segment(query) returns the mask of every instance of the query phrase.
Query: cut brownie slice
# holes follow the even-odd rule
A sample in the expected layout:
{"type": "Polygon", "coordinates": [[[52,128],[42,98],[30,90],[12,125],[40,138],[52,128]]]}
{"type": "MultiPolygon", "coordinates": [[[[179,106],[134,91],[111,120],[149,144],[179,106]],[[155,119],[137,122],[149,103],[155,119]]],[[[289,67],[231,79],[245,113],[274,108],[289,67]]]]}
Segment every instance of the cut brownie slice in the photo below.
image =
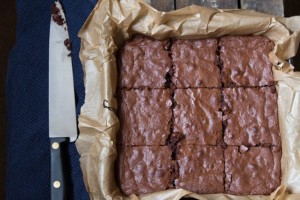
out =
{"type": "Polygon", "coordinates": [[[174,97],[176,104],[174,111],[174,132],[178,132],[184,135],[183,141],[189,144],[213,145],[217,145],[222,143],[222,123],[221,102],[221,89],[213,89],[199,88],[197,89],[176,89],[174,97]]]}
{"type": "Polygon", "coordinates": [[[176,40],[173,44],[171,48],[172,57],[174,70],[174,74],[172,79],[174,84],[175,88],[202,87],[221,87],[221,83],[220,70],[216,64],[217,56],[217,39],[203,39],[201,40],[176,40]]]}
{"type": "Polygon", "coordinates": [[[261,36],[226,36],[221,38],[219,45],[221,46],[220,53],[220,57],[223,64],[222,71],[222,81],[225,87],[232,86],[255,86],[274,85],[274,81],[272,71],[272,64],[269,60],[268,55],[275,45],[268,38],[261,36]]]}
{"type": "Polygon", "coordinates": [[[182,188],[199,194],[210,193],[220,193],[224,192],[224,166],[223,149],[219,147],[208,146],[186,145],[180,145],[178,152],[177,159],[179,171],[179,178],[175,182],[176,188],[182,188]]]}
{"type": "Polygon", "coordinates": [[[236,147],[228,147],[225,151],[225,170],[226,176],[225,191],[231,194],[242,195],[253,195],[257,194],[262,195],[267,195],[273,192],[280,184],[281,169],[280,168],[281,151],[279,147],[268,148],[266,147],[252,147],[248,149],[246,147],[242,148],[236,147]]]}
{"type": "Polygon", "coordinates": [[[126,195],[136,194],[137,195],[155,192],[165,190],[172,186],[172,181],[175,178],[172,170],[174,165],[171,158],[172,151],[166,146],[141,146],[131,147],[127,146],[120,148],[118,163],[119,182],[122,192],[126,195]]]}
{"type": "Polygon", "coordinates": [[[169,71],[171,67],[171,59],[167,50],[169,44],[169,40],[165,40],[161,41],[150,38],[145,36],[137,35],[130,40],[126,42],[120,52],[119,75],[119,86],[126,89],[146,87],[151,88],[164,88],[166,81],[166,76],[169,71]]]}
{"type": "Polygon", "coordinates": [[[170,134],[170,129],[172,113],[171,109],[172,103],[169,89],[156,89],[150,90],[146,89],[142,90],[135,89],[137,90],[128,90],[130,91],[122,90],[121,92],[119,117],[120,121],[120,140],[121,144],[126,145],[165,145],[169,134],[170,134]]]}
{"type": "Polygon", "coordinates": [[[273,145],[280,145],[280,141],[279,126],[277,108],[277,95],[275,87],[252,88],[225,88],[223,91],[224,100],[222,108],[224,114],[223,119],[225,126],[224,140],[227,145],[242,145],[251,146],[264,145],[268,146],[273,145]]]}

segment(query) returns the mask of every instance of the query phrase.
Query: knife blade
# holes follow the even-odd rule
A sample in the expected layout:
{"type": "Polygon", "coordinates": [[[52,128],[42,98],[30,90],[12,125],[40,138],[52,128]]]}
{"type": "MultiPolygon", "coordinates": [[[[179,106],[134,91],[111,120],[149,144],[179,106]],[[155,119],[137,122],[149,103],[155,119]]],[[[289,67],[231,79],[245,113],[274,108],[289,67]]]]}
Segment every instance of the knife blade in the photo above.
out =
{"type": "Polygon", "coordinates": [[[62,6],[59,1],[55,1],[51,8],[50,34],[49,39],[49,131],[51,159],[51,200],[60,200],[65,199],[65,188],[63,164],[62,156],[63,152],[60,146],[65,142],[72,142],[76,140],[77,136],[77,129],[74,90],[73,75],[70,46],[71,47],[65,15],[62,6]]]}

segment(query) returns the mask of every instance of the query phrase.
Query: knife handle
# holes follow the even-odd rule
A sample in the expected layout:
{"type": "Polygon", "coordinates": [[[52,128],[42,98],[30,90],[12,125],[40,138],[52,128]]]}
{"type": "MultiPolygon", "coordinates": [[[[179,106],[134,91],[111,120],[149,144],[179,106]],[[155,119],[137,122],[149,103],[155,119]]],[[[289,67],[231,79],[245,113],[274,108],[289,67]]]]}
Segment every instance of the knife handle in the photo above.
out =
{"type": "Polygon", "coordinates": [[[67,141],[67,138],[50,138],[51,164],[51,179],[50,177],[51,183],[50,182],[51,192],[51,200],[65,200],[65,186],[64,175],[62,155],[61,146],[62,148],[62,143],[67,141]]]}

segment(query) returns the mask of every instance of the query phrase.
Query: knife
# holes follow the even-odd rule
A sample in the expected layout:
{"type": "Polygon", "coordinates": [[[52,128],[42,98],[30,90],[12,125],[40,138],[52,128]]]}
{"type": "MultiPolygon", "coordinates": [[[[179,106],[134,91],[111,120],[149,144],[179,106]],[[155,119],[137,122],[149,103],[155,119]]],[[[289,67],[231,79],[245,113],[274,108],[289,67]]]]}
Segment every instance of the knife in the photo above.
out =
{"type": "Polygon", "coordinates": [[[73,75],[71,57],[71,44],[69,38],[68,29],[65,16],[61,5],[59,1],[55,1],[51,8],[50,36],[49,37],[49,131],[51,159],[51,184],[50,182],[51,190],[51,200],[62,200],[66,198],[64,177],[63,160],[61,145],[66,142],[74,142],[77,137],[77,129],[75,105],[73,75]]]}

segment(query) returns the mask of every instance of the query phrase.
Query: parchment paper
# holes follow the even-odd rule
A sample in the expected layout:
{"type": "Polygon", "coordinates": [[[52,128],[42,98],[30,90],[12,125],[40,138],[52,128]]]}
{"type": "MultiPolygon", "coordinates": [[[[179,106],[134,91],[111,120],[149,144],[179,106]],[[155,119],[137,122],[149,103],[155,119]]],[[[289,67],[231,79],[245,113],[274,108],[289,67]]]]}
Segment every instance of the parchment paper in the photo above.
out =
{"type": "Polygon", "coordinates": [[[117,108],[117,102],[114,96],[116,89],[117,75],[115,53],[122,42],[135,33],[141,33],[159,39],[174,37],[192,39],[198,38],[217,37],[224,35],[265,35],[276,44],[275,48],[269,56],[273,66],[274,78],[278,81],[277,85],[280,129],[282,141],[282,158],[281,162],[282,172],[282,179],[281,186],[269,196],[236,196],[224,194],[198,195],[182,189],[173,189],[141,196],[131,195],[129,199],[155,200],[179,199],[185,195],[199,199],[238,199],[242,200],[251,199],[272,199],[281,200],[285,199],[292,200],[300,199],[300,73],[293,72],[293,66],[284,61],[295,55],[299,44],[300,34],[300,17],[282,18],[247,10],[222,10],[197,6],[192,6],[167,13],[158,11],[140,0],[100,0],[79,33],[81,40],[81,46],[80,57],[83,65],[86,93],[85,101],[79,117],[79,124],[80,134],[76,144],[78,151],[81,156],[80,161],[86,187],[91,199],[97,200],[108,199],[128,199],[122,195],[115,182],[114,175],[114,162],[116,158],[116,137],[119,126],[118,118],[113,112],[103,106],[103,101],[107,100],[107,106],[117,108]]]}

